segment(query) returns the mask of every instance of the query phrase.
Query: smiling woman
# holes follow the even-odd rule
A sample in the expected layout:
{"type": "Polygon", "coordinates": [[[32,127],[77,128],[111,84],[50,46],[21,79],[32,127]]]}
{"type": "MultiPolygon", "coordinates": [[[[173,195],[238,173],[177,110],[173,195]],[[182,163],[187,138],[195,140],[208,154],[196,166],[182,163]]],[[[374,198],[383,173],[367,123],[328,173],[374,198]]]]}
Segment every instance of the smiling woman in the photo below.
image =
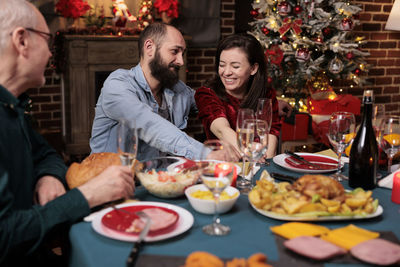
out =
{"type": "Polygon", "coordinates": [[[248,34],[235,34],[227,37],[218,43],[215,62],[215,67],[217,74],[214,79],[208,82],[207,87],[203,87],[197,90],[195,96],[197,106],[199,110],[199,117],[202,121],[207,138],[212,139],[216,138],[227,141],[239,150],[236,138],[236,119],[239,108],[248,108],[255,111],[257,107],[258,98],[268,98],[272,100],[273,114],[272,125],[268,138],[270,143],[266,156],[271,158],[275,153],[278,135],[279,137],[280,126],[278,110],[278,103],[275,90],[269,86],[266,74],[266,63],[263,49],[258,41],[252,36],[248,34]]]}

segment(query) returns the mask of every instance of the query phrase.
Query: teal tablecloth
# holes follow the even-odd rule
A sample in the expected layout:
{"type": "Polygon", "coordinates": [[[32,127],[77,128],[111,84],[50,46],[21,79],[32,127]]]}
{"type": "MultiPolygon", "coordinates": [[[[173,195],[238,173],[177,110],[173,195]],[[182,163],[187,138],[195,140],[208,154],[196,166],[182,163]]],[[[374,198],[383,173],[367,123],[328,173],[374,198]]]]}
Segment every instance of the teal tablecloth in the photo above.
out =
{"type": "MultiPolygon", "coordinates": [[[[248,257],[257,252],[262,252],[268,256],[268,261],[276,266],[300,266],[298,261],[289,263],[286,255],[285,263],[279,248],[276,236],[270,231],[269,227],[285,223],[282,221],[274,220],[259,214],[251,207],[246,196],[242,194],[231,211],[221,216],[221,221],[231,227],[231,232],[228,236],[218,237],[208,236],[202,232],[201,228],[212,221],[212,216],[200,214],[193,210],[185,197],[171,200],[159,199],[151,196],[143,189],[138,188],[136,197],[143,201],[153,201],[166,202],[180,206],[191,212],[195,219],[193,227],[183,234],[167,240],[151,243],[146,243],[143,247],[141,255],[159,255],[149,257],[157,258],[157,263],[145,266],[172,266],[165,261],[165,265],[163,265],[163,256],[179,256],[176,260],[172,257],[172,262],[176,261],[176,266],[180,266],[181,260],[194,251],[206,251],[214,254],[222,258],[229,259],[235,257],[248,257]]],[[[70,257],[70,266],[91,266],[95,267],[108,266],[125,266],[125,262],[133,244],[107,238],[96,233],[88,222],[80,222],[72,226],[70,233],[70,237],[72,249],[70,257]]],[[[345,226],[351,223],[363,228],[375,231],[390,231],[400,240],[400,206],[390,202],[391,190],[376,187],[373,191],[373,197],[378,198],[384,210],[382,215],[376,218],[362,220],[323,222],[317,223],[332,229],[345,226]]],[[[271,162],[267,170],[295,176],[300,176],[300,174],[285,170],[271,162]]],[[[357,264],[342,264],[338,260],[332,263],[327,263],[323,266],[358,266],[357,264]]],[[[311,263],[307,266],[322,266],[320,263],[311,263]]],[[[347,188],[347,181],[343,185],[347,188]]]]}

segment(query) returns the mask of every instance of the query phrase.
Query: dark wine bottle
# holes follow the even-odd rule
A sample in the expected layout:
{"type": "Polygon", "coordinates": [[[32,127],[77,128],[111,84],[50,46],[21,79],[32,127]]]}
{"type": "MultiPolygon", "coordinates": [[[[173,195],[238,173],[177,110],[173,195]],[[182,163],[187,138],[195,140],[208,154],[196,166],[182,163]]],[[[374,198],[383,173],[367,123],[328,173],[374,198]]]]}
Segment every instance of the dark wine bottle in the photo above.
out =
{"type": "Polygon", "coordinates": [[[350,152],[349,173],[349,186],[353,188],[361,187],[366,190],[376,188],[376,175],[378,163],[378,148],[375,133],[372,124],[373,90],[365,90],[363,96],[363,112],[361,124],[355,138],[354,138],[350,152]]]}

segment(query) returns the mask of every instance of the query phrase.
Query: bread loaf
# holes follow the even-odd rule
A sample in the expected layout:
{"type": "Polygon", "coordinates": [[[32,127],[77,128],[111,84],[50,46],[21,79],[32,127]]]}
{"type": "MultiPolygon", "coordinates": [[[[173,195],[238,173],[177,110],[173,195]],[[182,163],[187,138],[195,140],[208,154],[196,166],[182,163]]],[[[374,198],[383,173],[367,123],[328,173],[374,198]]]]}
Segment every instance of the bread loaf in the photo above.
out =
{"type": "Polygon", "coordinates": [[[121,161],[118,154],[109,152],[104,152],[102,153],[94,153],[85,158],[81,163],[72,163],[68,170],[66,174],[66,180],[68,185],[70,189],[81,185],[85,183],[92,178],[100,174],[104,170],[108,167],[112,165],[121,165],[121,161]]]}

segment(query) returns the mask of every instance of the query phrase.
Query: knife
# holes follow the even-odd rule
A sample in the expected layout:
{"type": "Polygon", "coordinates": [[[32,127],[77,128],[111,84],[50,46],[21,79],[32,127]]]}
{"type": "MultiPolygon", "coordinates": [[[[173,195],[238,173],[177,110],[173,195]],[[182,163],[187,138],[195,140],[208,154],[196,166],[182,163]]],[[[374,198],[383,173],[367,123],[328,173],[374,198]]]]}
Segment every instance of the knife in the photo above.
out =
{"type": "Polygon", "coordinates": [[[138,214],[140,218],[141,219],[145,220],[145,225],[141,232],[140,233],[138,239],[135,243],[131,251],[127,260],[126,265],[128,267],[134,267],[140,251],[144,239],[147,235],[150,229],[151,224],[151,220],[150,217],[143,212],[140,211],[135,213],[138,214]]]}
{"type": "Polygon", "coordinates": [[[288,181],[286,182],[292,183],[296,181],[297,181],[298,178],[296,177],[286,175],[278,173],[272,172],[271,171],[270,176],[273,177],[275,179],[283,181],[288,181]]]}

